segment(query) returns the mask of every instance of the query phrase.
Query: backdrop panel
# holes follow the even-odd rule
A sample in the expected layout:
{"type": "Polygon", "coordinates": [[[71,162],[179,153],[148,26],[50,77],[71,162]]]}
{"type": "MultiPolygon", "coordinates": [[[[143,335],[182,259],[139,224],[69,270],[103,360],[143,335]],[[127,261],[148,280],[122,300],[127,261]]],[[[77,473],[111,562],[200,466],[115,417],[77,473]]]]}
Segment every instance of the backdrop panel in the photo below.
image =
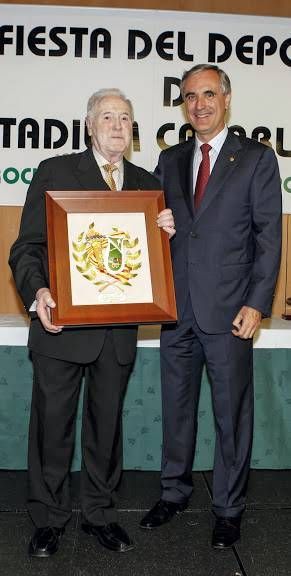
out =
{"type": "Polygon", "coordinates": [[[51,156],[83,149],[85,144],[84,127],[85,107],[89,95],[100,88],[116,86],[124,90],[134,103],[136,120],[133,147],[130,159],[150,170],[154,168],[161,148],[174,144],[188,137],[178,85],[183,71],[200,62],[218,63],[230,74],[233,86],[233,100],[229,124],[237,131],[271,143],[277,153],[280,165],[285,212],[291,212],[291,172],[290,168],[291,148],[291,132],[288,114],[288,105],[291,88],[291,52],[290,19],[286,18],[243,16],[150,10],[138,10],[0,4],[0,61],[2,74],[0,124],[0,204],[23,205],[28,184],[41,159],[51,156]]]}

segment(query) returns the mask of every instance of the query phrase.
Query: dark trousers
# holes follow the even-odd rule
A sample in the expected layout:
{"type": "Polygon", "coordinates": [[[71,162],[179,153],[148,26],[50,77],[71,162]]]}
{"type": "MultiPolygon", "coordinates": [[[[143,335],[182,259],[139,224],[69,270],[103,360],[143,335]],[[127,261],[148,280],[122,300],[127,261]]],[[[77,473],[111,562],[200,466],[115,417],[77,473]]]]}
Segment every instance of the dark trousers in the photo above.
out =
{"type": "Polygon", "coordinates": [[[76,417],[79,394],[83,375],[85,376],[85,384],[83,404],[82,435],[81,503],[84,519],[96,525],[102,525],[116,521],[116,512],[114,507],[115,491],[120,478],[122,466],[122,426],[121,421],[123,400],[132,365],[120,365],[117,360],[110,330],[108,330],[101,353],[95,361],[86,366],[50,358],[33,353],[34,380],[30,420],[28,459],[29,490],[28,499],[28,510],[36,527],[52,526],[61,527],[71,518],[71,503],[69,485],[69,475],[74,446],[76,417]]]}
{"type": "Polygon", "coordinates": [[[163,419],[163,446],[161,479],[162,487],[162,498],[175,502],[186,502],[192,492],[192,471],[197,429],[197,414],[203,365],[206,365],[211,384],[212,400],[215,422],[216,440],[213,475],[213,512],[219,516],[239,516],[245,508],[245,496],[251,456],[253,425],[253,375],[252,340],[243,340],[228,333],[210,335],[200,330],[195,319],[189,298],[182,321],[177,325],[163,328],[161,339],[161,368],[163,419]]]}

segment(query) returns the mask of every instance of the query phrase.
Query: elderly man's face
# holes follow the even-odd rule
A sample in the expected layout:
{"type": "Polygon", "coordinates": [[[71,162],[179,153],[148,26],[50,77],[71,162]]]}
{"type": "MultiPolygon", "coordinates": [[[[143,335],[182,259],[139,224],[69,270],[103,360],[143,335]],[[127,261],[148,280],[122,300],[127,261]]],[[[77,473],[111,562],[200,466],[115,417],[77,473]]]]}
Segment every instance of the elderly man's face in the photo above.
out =
{"type": "Polygon", "coordinates": [[[213,70],[205,70],[189,76],[185,82],[184,87],[184,95],[186,109],[189,120],[201,141],[208,142],[213,138],[223,129],[224,125],[225,112],[229,106],[230,100],[230,94],[226,95],[222,92],[218,73],[213,70]]]}
{"type": "Polygon", "coordinates": [[[91,137],[92,143],[96,150],[107,160],[112,163],[121,159],[124,153],[129,146],[132,136],[132,121],[130,108],[127,103],[117,96],[109,96],[103,98],[96,107],[95,112],[92,116],[88,116],[86,120],[88,132],[91,137]]]}

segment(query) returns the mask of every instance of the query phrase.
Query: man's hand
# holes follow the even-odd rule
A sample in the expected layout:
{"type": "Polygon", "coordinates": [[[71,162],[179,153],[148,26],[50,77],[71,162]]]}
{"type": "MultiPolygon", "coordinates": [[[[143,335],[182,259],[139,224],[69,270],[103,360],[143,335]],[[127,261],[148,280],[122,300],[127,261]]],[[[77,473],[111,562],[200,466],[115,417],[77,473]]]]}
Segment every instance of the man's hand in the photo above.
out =
{"type": "Polygon", "coordinates": [[[37,291],[36,296],[36,311],[41,322],[46,331],[53,333],[58,333],[62,331],[62,327],[53,325],[51,322],[51,314],[50,309],[55,308],[56,304],[54,301],[48,288],[42,288],[37,291]]]}
{"type": "Polygon", "coordinates": [[[251,307],[247,306],[243,306],[235,318],[233,322],[234,330],[232,330],[232,334],[239,337],[243,339],[247,339],[252,338],[260,323],[262,318],[262,314],[257,310],[251,307]]]}
{"type": "Polygon", "coordinates": [[[164,231],[168,233],[170,239],[176,233],[174,219],[171,209],[168,208],[161,211],[158,216],[157,221],[158,226],[162,228],[164,231]]]}

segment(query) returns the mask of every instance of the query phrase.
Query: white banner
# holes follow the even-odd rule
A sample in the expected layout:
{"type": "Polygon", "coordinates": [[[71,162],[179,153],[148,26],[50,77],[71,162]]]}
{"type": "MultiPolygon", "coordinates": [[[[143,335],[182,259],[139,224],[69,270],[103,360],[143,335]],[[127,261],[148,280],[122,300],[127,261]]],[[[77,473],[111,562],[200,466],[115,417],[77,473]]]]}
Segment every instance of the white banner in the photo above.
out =
{"type": "Polygon", "coordinates": [[[59,154],[76,152],[85,148],[84,121],[88,97],[100,88],[119,87],[132,100],[135,112],[135,125],[133,147],[129,157],[133,162],[150,170],[154,169],[161,148],[178,143],[190,136],[180,100],[179,81],[184,71],[196,64],[208,62],[219,65],[230,75],[233,93],[229,127],[256,139],[268,141],[277,153],[281,174],[284,211],[291,214],[291,54],[290,19],[280,18],[160,11],[47,6],[31,6],[0,4],[0,55],[1,77],[0,144],[0,205],[22,205],[33,173],[42,159],[59,154]]]}

